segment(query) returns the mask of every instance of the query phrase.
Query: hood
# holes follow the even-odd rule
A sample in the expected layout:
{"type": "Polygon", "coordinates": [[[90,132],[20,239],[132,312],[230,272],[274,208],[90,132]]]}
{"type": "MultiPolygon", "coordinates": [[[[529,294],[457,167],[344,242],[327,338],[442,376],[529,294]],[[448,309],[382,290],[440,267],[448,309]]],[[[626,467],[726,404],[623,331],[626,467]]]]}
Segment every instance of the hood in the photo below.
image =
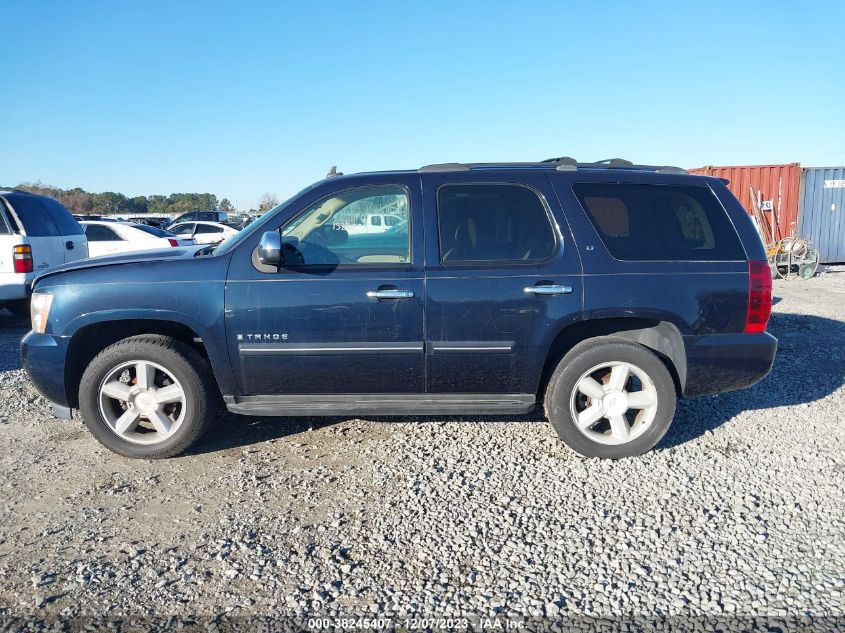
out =
{"type": "Polygon", "coordinates": [[[198,251],[209,245],[203,244],[180,247],[173,247],[132,252],[122,254],[96,257],[68,262],[50,269],[37,277],[33,282],[33,287],[40,281],[55,274],[70,271],[144,262],[159,262],[193,258],[198,251]]]}

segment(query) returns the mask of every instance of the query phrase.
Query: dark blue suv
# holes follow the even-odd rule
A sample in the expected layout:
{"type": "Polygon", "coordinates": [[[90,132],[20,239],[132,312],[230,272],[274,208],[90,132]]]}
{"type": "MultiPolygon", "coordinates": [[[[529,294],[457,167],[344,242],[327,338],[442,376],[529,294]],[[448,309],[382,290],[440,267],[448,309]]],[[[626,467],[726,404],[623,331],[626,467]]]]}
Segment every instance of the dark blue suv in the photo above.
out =
{"type": "Polygon", "coordinates": [[[145,252],[68,264],[40,277],[34,286],[32,330],[21,343],[24,367],[60,417],[77,408],[97,440],[126,457],[168,457],[186,450],[205,430],[221,397],[231,413],[264,416],[438,414],[518,414],[540,405],[564,442],[583,455],[616,458],[647,452],[662,438],[674,416],[676,399],[744,388],[767,376],[778,344],[765,330],[771,307],[771,277],[763,246],[748,216],[720,179],[688,175],[678,168],[638,166],[618,159],[587,164],[561,158],[537,163],[441,164],[415,170],[335,176],[314,184],[220,245],[145,252]]]}

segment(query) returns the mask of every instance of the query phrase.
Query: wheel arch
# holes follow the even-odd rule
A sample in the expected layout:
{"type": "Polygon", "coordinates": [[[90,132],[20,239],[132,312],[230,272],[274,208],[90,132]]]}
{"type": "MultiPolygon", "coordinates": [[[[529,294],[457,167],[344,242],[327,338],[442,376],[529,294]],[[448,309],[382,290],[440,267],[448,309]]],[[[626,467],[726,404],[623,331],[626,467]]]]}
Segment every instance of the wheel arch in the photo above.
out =
{"type": "Polygon", "coordinates": [[[654,352],[664,363],[672,376],[677,395],[680,397],[684,390],[687,374],[686,354],[682,337],[677,327],[670,322],[640,317],[608,317],[576,322],[565,327],[556,335],[547,353],[540,378],[538,393],[542,395],[545,391],[552,374],[564,355],[576,345],[588,339],[603,336],[612,336],[640,344],[654,352]]]}
{"type": "Polygon", "coordinates": [[[107,347],[125,338],[143,334],[158,334],[174,338],[196,349],[209,364],[216,379],[216,387],[222,394],[222,387],[218,377],[217,366],[213,361],[198,329],[176,320],[145,318],[123,318],[104,321],[91,322],[78,328],[70,338],[65,365],[65,389],[68,401],[72,408],[79,407],[79,387],[83,373],[94,357],[107,347]]]}

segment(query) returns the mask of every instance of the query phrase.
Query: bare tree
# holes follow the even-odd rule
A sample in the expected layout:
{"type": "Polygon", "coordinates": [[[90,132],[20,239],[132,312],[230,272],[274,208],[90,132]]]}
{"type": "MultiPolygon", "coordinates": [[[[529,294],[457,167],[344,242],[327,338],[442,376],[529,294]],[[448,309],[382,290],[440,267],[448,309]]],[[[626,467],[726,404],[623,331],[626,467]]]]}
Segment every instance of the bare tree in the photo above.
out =
{"type": "Polygon", "coordinates": [[[277,195],[273,193],[265,192],[260,199],[259,203],[258,212],[260,213],[264,213],[269,210],[278,205],[279,201],[277,195]]]}

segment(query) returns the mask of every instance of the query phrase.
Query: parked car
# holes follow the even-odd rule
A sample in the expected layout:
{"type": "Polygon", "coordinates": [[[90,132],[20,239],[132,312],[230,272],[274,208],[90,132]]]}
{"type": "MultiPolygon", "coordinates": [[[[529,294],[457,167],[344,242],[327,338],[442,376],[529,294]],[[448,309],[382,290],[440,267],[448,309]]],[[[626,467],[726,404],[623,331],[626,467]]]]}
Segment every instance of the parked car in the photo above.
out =
{"type": "Polygon", "coordinates": [[[91,221],[117,222],[122,221],[120,218],[98,215],[94,214],[74,214],[73,217],[78,221],[76,222],[91,221]]]}
{"type": "Polygon", "coordinates": [[[238,229],[230,226],[214,222],[185,222],[169,225],[168,230],[178,236],[185,238],[191,238],[197,243],[209,244],[221,241],[238,233],[238,229]]]}
{"type": "Polygon", "coordinates": [[[99,221],[81,223],[87,237],[90,257],[95,257],[133,251],[150,250],[173,247],[189,246],[195,244],[193,239],[180,237],[168,231],[154,227],[140,224],[99,221]]]}
{"type": "Polygon", "coordinates": [[[719,178],[693,176],[675,168],[637,166],[625,161],[586,163],[555,159],[533,164],[445,164],[415,170],[338,176],[311,186],[221,245],[70,263],[39,278],[34,288],[32,330],[22,341],[23,364],[37,388],[66,419],[76,407],[92,434],[109,449],[129,457],[168,457],[184,451],[206,431],[220,397],[231,413],[266,416],[437,414],[518,414],[540,406],[563,441],[583,455],[617,459],[647,452],[663,437],[674,417],[676,399],[746,388],[770,372],[778,341],[765,331],[771,308],[771,276],[762,243],[743,208],[719,178]],[[387,207],[404,209],[406,227],[387,238],[347,233],[345,220],[387,207]]]}
{"type": "Polygon", "coordinates": [[[0,308],[5,307],[18,316],[27,316],[29,312],[29,296],[32,283],[36,276],[59,265],[88,257],[87,241],[80,226],[65,207],[52,198],[18,191],[0,191],[0,308]]]}
{"type": "Polygon", "coordinates": [[[171,218],[164,216],[136,216],[134,217],[129,217],[127,221],[138,224],[156,227],[163,228],[171,223],[171,218]]]}
{"type": "Polygon", "coordinates": [[[218,211],[196,211],[185,213],[180,215],[172,221],[171,225],[175,225],[179,223],[188,222],[194,222],[203,221],[201,222],[225,223],[229,221],[229,216],[226,212],[218,211]]]}
{"type": "Polygon", "coordinates": [[[258,217],[247,214],[230,214],[229,219],[225,224],[239,230],[244,228],[254,221],[258,217]]]}

